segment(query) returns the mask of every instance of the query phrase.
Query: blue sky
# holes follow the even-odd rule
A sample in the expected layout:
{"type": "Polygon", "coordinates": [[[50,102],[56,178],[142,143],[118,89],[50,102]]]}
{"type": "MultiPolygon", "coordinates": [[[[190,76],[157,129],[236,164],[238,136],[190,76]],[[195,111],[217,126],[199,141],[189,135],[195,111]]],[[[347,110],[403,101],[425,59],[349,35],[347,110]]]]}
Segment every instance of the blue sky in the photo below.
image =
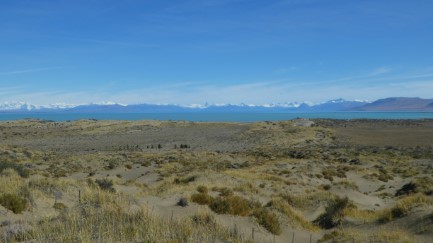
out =
{"type": "Polygon", "coordinates": [[[433,97],[433,0],[361,0],[188,0],[184,1],[118,0],[6,0],[0,2],[0,101],[25,101],[35,104],[65,103],[76,104],[107,101],[123,103],[173,103],[177,104],[230,103],[252,103],[257,104],[296,101],[320,102],[336,98],[371,100],[392,96],[433,97]]]}

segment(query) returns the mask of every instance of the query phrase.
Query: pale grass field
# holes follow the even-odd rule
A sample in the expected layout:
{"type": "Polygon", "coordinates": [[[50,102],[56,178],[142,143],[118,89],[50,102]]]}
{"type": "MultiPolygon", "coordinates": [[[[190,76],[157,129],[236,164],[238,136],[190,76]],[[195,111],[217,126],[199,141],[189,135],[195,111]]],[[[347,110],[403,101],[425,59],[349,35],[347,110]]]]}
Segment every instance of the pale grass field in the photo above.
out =
{"type": "Polygon", "coordinates": [[[4,139],[0,145],[0,203],[0,241],[5,242],[263,242],[291,242],[293,235],[296,242],[374,242],[405,242],[424,243],[433,238],[433,160],[427,147],[415,148],[411,147],[391,148],[378,146],[368,147],[340,143],[334,127],[295,127],[293,122],[266,122],[247,124],[233,124],[143,121],[138,122],[86,121],[55,123],[36,121],[0,122],[0,134],[4,139]],[[22,211],[14,213],[5,202],[13,196],[23,200],[22,211]],[[183,206],[176,205],[182,200],[188,202],[183,206]],[[188,149],[180,148],[180,144],[187,144],[188,149]]]}

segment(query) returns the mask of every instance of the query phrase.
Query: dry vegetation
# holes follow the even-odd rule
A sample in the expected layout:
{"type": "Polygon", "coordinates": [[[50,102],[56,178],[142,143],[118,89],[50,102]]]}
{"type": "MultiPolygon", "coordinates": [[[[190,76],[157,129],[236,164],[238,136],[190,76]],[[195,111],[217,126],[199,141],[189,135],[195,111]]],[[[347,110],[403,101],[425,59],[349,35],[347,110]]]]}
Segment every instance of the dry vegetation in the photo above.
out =
{"type": "Polygon", "coordinates": [[[247,124],[140,121],[134,122],[85,120],[70,122],[56,122],[36,120],[0,122],[0,242],[279,242],[290,242],[295,235],[295,242],[391,242],[429,242],[433,237],[433,154],[432,145],[433,121],[351,121],[315,120],[313,126],[302,126],[302,121],[264,122],[247,124]]]}

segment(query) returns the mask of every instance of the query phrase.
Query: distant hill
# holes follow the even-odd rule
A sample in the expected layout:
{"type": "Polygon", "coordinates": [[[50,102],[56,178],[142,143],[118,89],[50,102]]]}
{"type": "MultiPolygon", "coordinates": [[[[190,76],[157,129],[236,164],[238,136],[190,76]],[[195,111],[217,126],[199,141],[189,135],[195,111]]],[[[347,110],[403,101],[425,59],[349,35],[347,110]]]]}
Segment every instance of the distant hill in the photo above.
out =
{"type": "Polygon", "coordinates": [[[433,112],[433,99],[412,98],[404,97],[391,97],[393,98],[380,99],[371,103],[358,107],[353,108],[348,110],[355,111],[393,111],[426,112],[433,112]]]}

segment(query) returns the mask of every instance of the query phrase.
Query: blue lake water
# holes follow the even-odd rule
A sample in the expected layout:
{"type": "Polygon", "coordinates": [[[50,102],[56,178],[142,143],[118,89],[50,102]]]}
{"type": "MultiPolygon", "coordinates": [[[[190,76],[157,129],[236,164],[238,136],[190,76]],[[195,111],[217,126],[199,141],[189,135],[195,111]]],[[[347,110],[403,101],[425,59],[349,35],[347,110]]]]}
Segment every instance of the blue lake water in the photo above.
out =
{"type": "Polygon", "coordinates": [[[12,114],[0,113],[0,121],[6,121],[32,118],[57,121],[62,121],[86,119],[109,120],[177,120],[203,122],[245,122],[268,121],[272,121],[289,120],[299,118],[319,118],[342,119],[433,119],[433,112],[330,112],[324,113],[80,113],[76,114],[46,113],[24,114],[12,114]]]}

